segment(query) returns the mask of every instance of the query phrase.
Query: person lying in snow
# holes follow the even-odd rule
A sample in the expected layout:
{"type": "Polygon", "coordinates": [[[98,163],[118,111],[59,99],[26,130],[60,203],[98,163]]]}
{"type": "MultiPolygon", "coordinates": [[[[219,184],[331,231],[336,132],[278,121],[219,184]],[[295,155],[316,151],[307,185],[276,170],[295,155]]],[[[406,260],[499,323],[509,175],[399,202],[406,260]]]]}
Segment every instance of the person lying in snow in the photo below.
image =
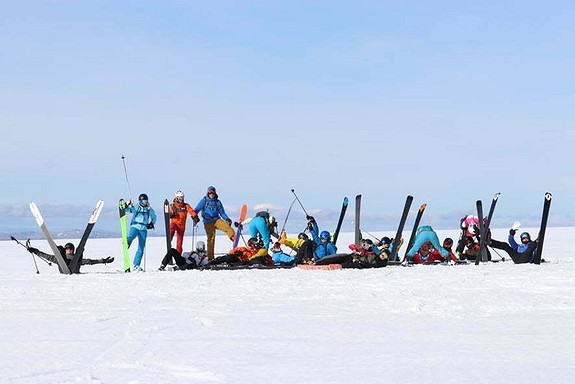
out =
{"type": "MultiPolygon", "coordinates": [[[[69,266],[74,257],[75,246],[71,243],[66,243],[64,247],[58,245],[58,248],[65,262],[69,266]]],[[[45,260],[50,263],[57,263],[56,257],[54,255],[43,252],[36,248],[27,245],[27,250],[31,253],[45,260]]],[[[82,265],[105,264],[111,263],[114,261],[114,257],[107,257],[100,259],[93,259],[83,258],[81,264],[82,265]]]]}
{"type": "Polygon", "coordinates": [[[210,266],[226,263],[232,265],[253,265],[257,264],[262,265],[273,265],[273,261],[266,251],[265,255],[261,255],[261,250],[263,246],[262,241],[257,238],[250,238],[247,243],[247,247],[237,247],[232,249],[225,255],[217,257],[205,267],[209,269],[210,266]]]}
{"type": "Polygon", "coordinates": [[[177,249],[171,248],[164,257],[158,270],[164,271],[167,265],[173,260],[175,261],[176,265],[172,270],[182,270],[193,269],[204,266],[208,264],[208,259],[204,241],[198,241],[195,252],[184,252],[182,255],[177,249]]]}

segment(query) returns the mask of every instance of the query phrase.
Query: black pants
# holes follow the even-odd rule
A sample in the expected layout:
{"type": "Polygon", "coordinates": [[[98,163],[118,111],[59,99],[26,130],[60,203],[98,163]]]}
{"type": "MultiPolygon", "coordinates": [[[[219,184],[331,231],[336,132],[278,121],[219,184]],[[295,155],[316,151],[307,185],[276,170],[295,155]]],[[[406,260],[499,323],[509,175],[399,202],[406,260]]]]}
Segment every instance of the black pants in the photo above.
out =
{"type": "Polygon", "coordinates": [[[507,243],[502,242],[498,241],[492,239],[489,245],[494,248],[503,250],[508,253],[511,258],[515,264],[529,263],[533,256],[533,253],[536,247],[536,242],[531,242],[525,252],[520,253],[515,250],[507,243]]]}
{"type": "Polygon", "coordinates": [[[314,242],[311,240],[306,240],[302,245],[297,251],[295,262],[295,264],[302,264],[311,259],[313,259],[314,247],[314,242]]]}
{"type": "Polygon", "coordinates": [[[178,267],[181,269],[190,269],[196,267],[195,262],[195,260],[193,263],[189,264],[187,263],[185,258],[181,256],[181,255],[175,248],[171,248],[167,253],[163,259],[161,263],[163,267],[167,266],[170,262],[173,259],[178,267]]]}

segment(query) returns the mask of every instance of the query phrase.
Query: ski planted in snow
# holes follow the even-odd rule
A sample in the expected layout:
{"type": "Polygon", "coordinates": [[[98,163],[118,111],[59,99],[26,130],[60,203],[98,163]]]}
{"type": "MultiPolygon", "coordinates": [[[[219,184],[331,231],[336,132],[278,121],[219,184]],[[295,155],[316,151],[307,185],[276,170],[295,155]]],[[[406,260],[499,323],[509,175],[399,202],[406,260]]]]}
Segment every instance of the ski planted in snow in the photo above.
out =
{"type": "Polygon", "coordinates": [[[70,264],[70,268],[71,273],[79,273],[80,267],[82,262],[85,245],[94,226],[103,208],[104,202],[103,200],[99,200],[96,205],[90,217],[82,237],[77,247],[72,260],[70,264]]]}
{"type": "Polygon", "coordinates": [[[60,273],[65,274],[69,274],[71,273],[69,268],[61,254],[51,235],[41,214],[38,208],[34,202],[31,202],[29,206],[32,213],[33,214],[38,225],[41,229],[49,245],[53,252],[57,262],[60,273]]]}
{"type": "Polygon", "coordinates": [[[163,207],[164,211],[164,218],[165,230],[166,250],[168,253],[171,248],[171,243],[172,239],[170,233],[170,220],[169,201],[165,198],[163,207]]]}
{"type": "Polygon", "coordinates": [[[362,236],[361,237],[360,223],[361,201],[361,199],[362,195],[360,194],[356,196],[355,201],[355,237],[354,241],[356,245],[360,245],[361,240],[362,236]]]}
{"type": "Polygon", "coordinates": [[[406,199],[404,207],[397,231],[393,241],[392,249],[391,253],[389,257],[389,261],[398,261],[397,253],[398,255],[398,248],[400,243],[403,230],[406,222],[413,199],[414,196],[408,195],[406,199]]]}
{"type": "MultiPolygon", "coordinates": [[[[475,265],[478,265],[480,261],[485,262],[489,261],[486,246],[487,248],[487,238],[489,235],[490,225],[493,215],[500,193],[496,193],[493,197],[488,215],[484,221],[483,217],[478,215],[480,226],[480,242],[479,240],[480,247],[479,251],[478,256],[475,261],[475,265]]],[[[482,212],[482,204],[480,200],[476,203],[481,203],[481,214],[482,212]]],[[[477,207],[479,214],[479,204],[477,207]]]]}
{"type": "Polygon", "coordinates": [[[348,205],[349,201],[347,197],[344,197],[340,214],[336,228],[333,235],[332,240],[332,241],[335,246],[341,229],[341,228],[345,215],[348,205]]]}
{"type": "Polygon", "coordinates": [[[247,215],[248,207],[245,203],[241,208],[236,232],[233,244],[233,248],[235,248],[238,246],[240,237],[243,229],[242,222],[246,220],[247,215]]]}
{"type": "Polygon", "coordinates": [[[546,192],[544,198],[544,203],[542,216],[540,228],[538,238],[538,242],[537,247],[534,258],[534,264],[540,264],[541,262],[542,252],[549,213],[552,199],[552,195],[550,192],[546,192]]]}
{"type": "Polygon", "coordinates": [[[414,245],[416,235],[421,219],[426,208],[426,204],[423,204],[419,207],[417,215],[415,219],[413,227],[407,247],[405,253],[404,257],[402,261],[402,265],[407,259],[407,254],[412,246],[414,245]]]}
{"type": "Polygon", "coordinates": [[[127,223],[126,210],[127,204],[123,199],[119,199],[119,211],[121,231],[122,241],[122,248],[124,264],[124,272],[130,272],[130,257],[128,247],[128,239],[127,241],[128,233],[128,227],[127,223]]]}

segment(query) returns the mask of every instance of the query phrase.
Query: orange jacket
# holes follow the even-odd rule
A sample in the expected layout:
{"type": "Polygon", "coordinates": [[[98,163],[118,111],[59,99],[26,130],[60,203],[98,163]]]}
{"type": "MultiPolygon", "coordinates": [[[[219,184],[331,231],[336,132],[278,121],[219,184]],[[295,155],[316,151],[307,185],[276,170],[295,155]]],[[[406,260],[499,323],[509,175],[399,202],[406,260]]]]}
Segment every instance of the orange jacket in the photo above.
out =
{"type": "Polygon", "coordinates": [[[198,215],[193,208],[189,204],[184,202],[182,203],[176,202],[176,199],[174,199],[172,204],[170,204],[169,209],[170,216],[171,220],[171,224],[175,225],[178,227],[185,229],[186,224],[187,214],[189,213],[191,217],[195,217],[198,215]]]}
{"type": "Polygon", "coordinates": [[[238,247],[234,248],[227,253],[230,255],[234,255],[238,257],[239,261],[244,262],[249,260],[254,257],[254,255],[258,253],[259,250],[248,247],[238,247]]]}

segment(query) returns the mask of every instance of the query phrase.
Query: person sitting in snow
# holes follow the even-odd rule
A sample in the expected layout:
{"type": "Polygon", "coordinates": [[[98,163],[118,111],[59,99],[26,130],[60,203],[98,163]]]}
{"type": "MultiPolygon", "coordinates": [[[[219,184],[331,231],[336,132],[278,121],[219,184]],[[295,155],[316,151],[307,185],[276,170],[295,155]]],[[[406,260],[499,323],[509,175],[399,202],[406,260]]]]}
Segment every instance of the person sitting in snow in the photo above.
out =
{"type": "Polygon", "coordinates": [[[459,255],[460,260],[469,260],[474,261],[479,253],[480,245],[479,243],[475,241],[473,237],[465,237],[464,240],[464,246],[463,250],[459,255]]]}
{"type": "MultiPolygon", "coordinates": [[[[74,257],[75,248],[74,244],[70,243],[66,243],[64,247],[58,246],[59,251],[65,262],[69,266],[74,257]]],[[[45,260],[50,263],[57,263],[55,255],[50,254],[43,252],[36,248],[30,246],[26,246],[27,250],[31,253],[45,260]]],[[[107,264],[114,262],[114,257],[105,257],[107,258],[95,259],[82,258],[81,265],[107,264]]]]}
{"type": "Polygon", "coordinates": [[[349,260],[345,261],[341,263],[342,268],[352,268],[356,269],[375,268],[383,267],[387,266],[388,260],[388,253],[385,251],[380,249],[369,239],[361,239],[361,245],[352,244],[348,245],[352,252],[349,256],[349,260]]]}
{"type": "Polygon", "coordinates": [[[331,241],[331,237],[329,231],[323,231],[319,234],[319,229],[317,224],[315,220],[312,216],[307,216],[308,224],[308,228],[316,245],[314,252],[314,259],[316,262],[320,260],[324,257],[329,255],[333,255],[337,253],[337,247],[331,241]]]}
{"type": "Polygon", "coordinates": [[[232,249],[225,255],[217,257],[206,266],[208,268],[212,265],[216,265],[226,263],[232,265],[269,265],[267,266],[273,265],[273,262],[268,254],[266,249],[266,254],[262,256],[260,251],[263,246],[262,241],[253,237],[247,241],[247,247],[236,247],[232,249]]]}
{"type": "Polygon", "coordinates": [[[460,261],[452,251],[452,247],[454,243],[453,239],[452,239],[448,237],[443,240],[442,247],[450,254],[446,257],[443,257],[438,250],[434,248],[431,253],[432,253],[433,258],[439,260],[444,261],[448,260],[449,261],[459,262],[460,261]]]}
{"type": "Polygon", "coordinates": [[[271,256],[274,262],[274,265],[279,266],[294,266],[296,261],[296,257],[288,254],[284,253],[279,242],[275,242],[272,248],[272,252],[271,256]]]}
{"type": "MultiPolygon", "coordinates": [[[[386,236],[385,236],[378,242],[378,246],[382,252],[385,252],[388,258],[388,260],[394,261],[398,261],[399,259],[398,253],[396,252],[394,260],[392,260],[389,258],[393,252],[394,243],[394,239],[386,236]]],[[[398,250],[400,249],[404,242],[403,238],[401,238],[398,243],[398,250]]]]}
{"type": "Polygon", "coordinates": [[[171,248],[162,260],[161,265],[158,269],[161,271],[165,270],[166,266],[173,260],[177,263],[173,270],[180,270],[193,269],[204,266],[208,264],[208,259],[204,241],[198,241],[195,251],[191,252],[184,252],[182,255],[177,249],[171,248]]]}
{"type": "Polygon", "coordinates": [[[298,238],[288,238],[285,230],[281,232],[280,237],[278,242],[282,245],[285,245],[297,251],[296,257],[295,264],[313,264],[314,258],[315,243],[303,232],[298,235],[298,238]]]}
{"type": "Polygon", "coordinates": [[[531,240],[530,234],[527,231],[520,234],[521,244],[517,243],[514,238],[516,231],[515,229],[509,229],[508,244],[488,238],[487,243],[490,246],[494,248],[503,250],[509,254],[515,264],[533,263],[535,251],[538,245],[537,240],[531,240]]]}
{"type": "Polygon", "coordinates": [[[415,264],[431,264],[437,262],[442,262],[446,260],[446,257],[441,254],[440,252],[434,253],[432,251],[433,246],[430,242],[426,242],[419,248],[417,252],[413,254],[411,258],[411,262],[415,264]]]}

